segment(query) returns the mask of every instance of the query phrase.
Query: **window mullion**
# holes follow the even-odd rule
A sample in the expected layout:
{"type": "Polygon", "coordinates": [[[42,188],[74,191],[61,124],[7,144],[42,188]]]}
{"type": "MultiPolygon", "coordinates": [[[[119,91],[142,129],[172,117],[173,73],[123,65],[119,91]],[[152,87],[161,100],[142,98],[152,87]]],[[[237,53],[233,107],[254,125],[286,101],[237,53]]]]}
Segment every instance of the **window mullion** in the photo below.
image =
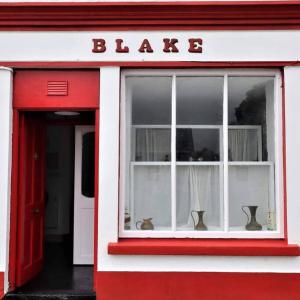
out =
{"type": "Polygon", "coordinates": [[[224,231],[227,232],[229,231],[229,209],[228,188],[228,76],[226,73],[224,76],[223,98],[223,159],[224,163],[223,167],[224,175],[224,186],[223,184],[224,189],[223,198],[224,196],[223,202],[224,200],[224,231]]]}
{"type": "Polygon", "coordinates": [[[172,100],[171,105],[172,109],[171,116],[171,205],[172,227],[172,231],[176,231],[176,76],[174,73],[172,80],[172,100]]]}

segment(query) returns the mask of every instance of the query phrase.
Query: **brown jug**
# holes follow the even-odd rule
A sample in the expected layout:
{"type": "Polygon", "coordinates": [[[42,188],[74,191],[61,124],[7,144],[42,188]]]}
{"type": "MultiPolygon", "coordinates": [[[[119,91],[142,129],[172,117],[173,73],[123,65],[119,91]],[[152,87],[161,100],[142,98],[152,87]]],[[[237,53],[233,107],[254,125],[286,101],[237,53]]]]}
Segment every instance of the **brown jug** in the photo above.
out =
{"type": "Polygon", "coordinates": [[[255,231],[262,230],[262,225],[257,222],[256,217],[256,213],[258,206],[246,206],[242,206],[242,211],[246,214],[247,218],[247,224],[245,225],[245,229],[249,231],[255,231]],[[249,207],[248,208],[250,212],[250,218],[248,214],[244,209],[245,207],[249,207]]]}
{"type": "Polygon", "coordinates": [[[191,211],[191,215],[194,223],[194,230],[204,231],[207,230],[207,226],[205,225],[203,220],[203,216],[205,212],[206,211],[191,211]],[[198,222],[197,225],[193,215],[193,212],[197,213],[198,217],[198,222]]]}
{"type": "Polygon", "coordinates": [[[136,224],[136,228],[142,230],[153,230],[154,228],[154,226],[151,221],[152,219],[153,218],[149,218],[147,219],[143,219],[143,223],[142,221],[137,221],[136,224]],[[140,228],[138,228],[138,224],[142,224],[140,226],[140,228]]]}

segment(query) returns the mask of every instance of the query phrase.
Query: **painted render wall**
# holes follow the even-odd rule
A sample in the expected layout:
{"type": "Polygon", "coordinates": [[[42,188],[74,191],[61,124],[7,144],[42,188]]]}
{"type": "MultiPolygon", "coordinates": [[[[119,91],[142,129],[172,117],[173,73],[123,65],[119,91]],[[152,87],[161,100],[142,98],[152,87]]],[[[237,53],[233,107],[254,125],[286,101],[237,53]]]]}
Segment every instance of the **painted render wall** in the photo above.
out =
{"type": "MultiPolygon", "coordinates": [[[[99,225],[98,229],[99,235],[98,248],[98,271],[136,271],[205,272],[267,272],[300,273],[300,257],[251,257],[207,256],[171,256],[115,255],[107,255],[107,246],[109,242],[117,242],[118,236],[118,226],[117,222],[118,212],[118,196],[117,192],[119,183],[118,170],[118,156],[115,151],[119,148],[119,93],[115,88],[119,83],[120,68],[116,67],[101,67],[100,118],[100,131],[99,194],[99,225]]],[[[288,67],[284,69],[286,91],[285,96],[286,108],[286,131],[287,165],[288,223],[288,235],[289,243],[300,244],[300,220],[299,216],[300,208],[298,181],[300,177],[300,141],[297,136],[300,126],[300,91],[299,87],[300,81],[300,67],[288,67]]]]}
{"type": "MultiPolygon", "coordinates": [[[[209,61],[269,61],[300,60],[300,31],[245,31],[199,32],[195,31],[161,32],[45,32],[0,32],[1,47],[0,52],[0,61],[100,61],[144,61],[178,61],[182,60],[209,61]],[[109,40],[122,37],[135,49],[144,36],[151,39],[155,49],[160,49],[150,56],[141,55],[137,56],[133,53],[120,57],[112,51],[102,56],[91,52],[92,45],[91,40],[102,36],[109,40]],[[166,36],[179,38],[185,41],[190,37],[203,37],[206,54],[198,56],[193,56],[184,52],[177,54],[166,54],[161,51],[161,40],[166,36]],[[20,51],[18,45],[23,44],[25,48],[20,51]],[[55,44],[56,51],[52,51],[55,44]]],[[[120,67],[101,67],[100,86],[100,124],[99,199],[99,228],[98,271],[194,271],[243,272],[293,272],[300,273],[300,257],[240,257],[204,256],[115,256],[107,254],[107,243],[116,242],[118,237],[118,217],[119,117],[119,101],[120,67]]],[[[300,126],[300,67],[286,67],[284,71],[285,75],[286,109],[287,186],[288,204],[288,234],[289,242],[300,244],[300,220],[299,216],[300,208],[298,181],[300,177],[300,140],[297,136],[300,126]]],[[[11,138],[11,72],[1,68],[0,76],[0,187],[0,272],[7,272],[8,256],[9,210],[10,188],[11,138]]]]}

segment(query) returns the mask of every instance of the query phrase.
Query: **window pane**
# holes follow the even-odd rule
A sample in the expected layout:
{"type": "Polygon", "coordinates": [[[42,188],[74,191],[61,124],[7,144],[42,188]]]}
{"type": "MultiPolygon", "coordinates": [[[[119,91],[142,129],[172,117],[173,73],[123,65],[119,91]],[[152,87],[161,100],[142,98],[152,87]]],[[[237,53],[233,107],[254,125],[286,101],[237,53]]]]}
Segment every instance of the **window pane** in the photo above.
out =
{"type": "Polygon", "coordinates": [[[135,143],[134,147],[135,151],[133,151],[133,161],[170,161],[171,157],[171,129],[147,128],[133,128],[134,137],[135,143]]]}
{"type": "Polygon", "coordinates": [[[229,160],[234,161],[274,161],[274,79],[270,77],[229,77],[229,93],[228,112],[229,130],[228,134],[229,160]]]}
{"type": "Polygon", "coordinates": [[[184,125],[191,124],[196,125],[222,125],[223,115],[222,116],[223,90],[223,77],[177,77],[176,82],[177,106],[177,125],[184,125]]]}
{"type": "Polygon", "coordinates": [[[263,230],[276,230],[275,208],[274,193],[274,172],[272,166],[255,165],[253,166],[229,166],[229,192],[230,206],[229,210],[230,224],[230,230],[243,230],[256,231],[263,230]]]}
{"type": "Polygon", "coordinates": [[[210,230],[221,230],[222,223],[220,210],[221,206],[220,173],[220,166],[194,166],[177,166],[177,230],[197,230],[201,231],[210,230]]]}
{"type": "Polygon", "coordinates": [[[171,91],[172,77],[130,77],[126,79],[127,91],[127,99],[125,100],[132,102],[132,125],[162,125],[171,124],[171,91]]]}
{"type": "Polygon", "coordinates": [[[81,183],[82,195],[86,196],[87,197],[94,197],[94,175],[95,157],[94,153],[95,145],[95,134],[94,132],[90,132],[83,135],[82,150],[82,174],[81,179],[82,179],[81,183]]]}
{"type": "Polygon", "coordinates": [[[177,129],[176,136],[176,143],[177,151],[176,155],[177,157],[177,161],[220,161],[220,129],[197,129],[187,128],[185,129],[177,129]]]}
{"type": "Polygon", "coordinates": [[[228,144],[229,174],[229,222],[231,230],[276,230],[275,209],[274,176],[275,147],[274,142],[274,79],[271,77],[229,77],[229,84],[228,121],[229,119],[228,144]]]}
{"type": "Polygon", "coordinates": [[[156,77],[146,76],[144,77],[128,77],[126,80],[126,118],[127,122],[126,137],[126,159],[127,163],[126,170],[126,190],[125,217],[125,230],[170,230],[171,226],[171,170],[170,166],[171,154],[171,111],[172,81],[172,77],[156,77]]]}
{"type": "Polygon", "coordinates": [[[170,166],[134,166],[131,171],[132,184],[131,189],[132,192],[131,197],[131,207],[130,209],[131,213],[130,218],[132,218],[130,226],[130,229],[136,230],[145,229],[151,229],[151,223],[154,230],[170,230],[171,226],[171,182],[170,166]]]}

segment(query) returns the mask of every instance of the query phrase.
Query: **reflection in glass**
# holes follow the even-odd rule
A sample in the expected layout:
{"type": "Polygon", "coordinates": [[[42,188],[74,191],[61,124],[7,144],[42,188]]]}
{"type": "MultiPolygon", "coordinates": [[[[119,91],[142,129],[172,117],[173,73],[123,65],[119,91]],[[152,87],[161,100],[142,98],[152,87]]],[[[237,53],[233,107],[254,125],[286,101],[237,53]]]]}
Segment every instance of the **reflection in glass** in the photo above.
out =
{"type": "Polygon", "coordinates": [[[132,125],[162,125],[171,124],[171,92],[172,77],[128,77],[126,80],[127,89],[126,100],[131,102],[132,113],[132,125]]]}
{"type": "Polygon", "coordinates": [[[183,129],[177,129],[176,137],[177,161],[220,161],[220,142],[219,140],[220,130],[216,129],[195,129],[185,128],[183,129]]]}
{"type": "Polygon", "coordinates": [[[266,161],[274,160],[274,79],[271,77],[229,77],[228,84],[229,97],[228,108],[228,117],[230,129],[228,134],[229,156],[230,160],[235,161],[255,161],[259,160],[266,161]]]}
{"type": "Polygon", "coordinates": [[[220,177],[219,166],[177,166],[177,230],[194,230],[197,225],[199,226],[195,230],[205,230],[203,223],[208,230],[213,230],[220,229],[221,225],[220,204],[220,177]],[[202,222],[198,219],[202,217],[202,222]]]}
{"type": "Polygon", "coordinates": [[[170,184],[171,177],[170,166],[135,166],[132,170],[132,187],[131,204],[130,211],[134,214],[130,216],[132,220],[130,230],[140,229],[140,222],[136,228],[136,222],[145,220],[150,218],[155,230],[169,230],[171,226],[171,182],[170,184]]]}
{"type": "Polygon", "coordinates": [[[222,102],[223,104],[223,77],[184,77],[180,76],[176,78],[177,111],[177,125],[222,125],[223,115],[222,102]]]}
{"type": "Polygon", "coordinates": [[[86,196],[87,197],[94,197],[94,177],[95,157],[94,153],[95,145],[95,133],[93,132],[89,132],[83,135],[82,148],[82,166],[81,187],[82,195],[86,196]]]}
{"type": "Polygon", "coordinates": [[[229,129],[228,138],[228,156],[229,162],[236,162],[229,165],[229,222],[231,230],[246,230],[250,231],[269,230],[275,230],[276,226],[275,213],[274,180],[274,162],[275,158],[274,133],[274,78],[270,77],[229,77],[228,86],[229,95],[228,110],[229,129]],[[261,161],[265,162],[263,165],[261,161]]]}
{"type": "Polygon", "coordinates": [[[171,157],[171,129],[162,129],[140,128],[135,128],[135,153],[133,159],[135,161],[170,161],[171,157]]]}
{"type": "Polygon", "coordinates": [[[263,230],[275,230],[276,228],[274,189],[274,173],[272,165],[259,165],[243,166],[229,166],[229,197],[230,201],[229,206],[229,222],[231,230],[260,230],[259,226],[255,227],[255,221],[251,216],[251,212],[255,215],[256,223],[261,225],[263,230]]]}

